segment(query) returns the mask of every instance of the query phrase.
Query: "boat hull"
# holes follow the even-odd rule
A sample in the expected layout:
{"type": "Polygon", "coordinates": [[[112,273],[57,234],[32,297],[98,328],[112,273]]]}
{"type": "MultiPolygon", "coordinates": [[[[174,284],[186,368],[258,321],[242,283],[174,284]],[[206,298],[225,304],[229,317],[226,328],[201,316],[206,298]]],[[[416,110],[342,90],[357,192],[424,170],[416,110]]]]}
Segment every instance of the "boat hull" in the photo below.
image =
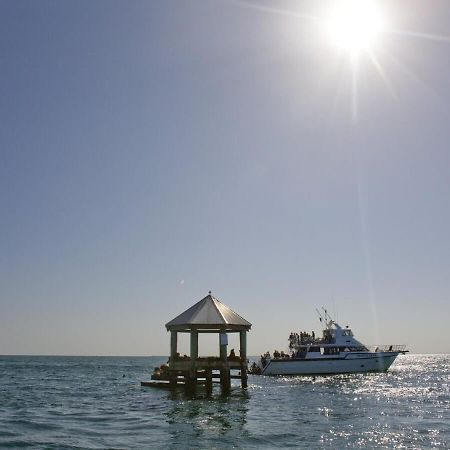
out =
{"type": "Polygon", "coordinates": [[[399,353],[395,352],[379,352],[377,353],[366,353],[348,354],[344,357],[330,358],[280,359],[271,359],[262,371],[262,375],[309,375],[332,374],[354,373],[375,372],[386,372],[395,360],[399,353]]]}

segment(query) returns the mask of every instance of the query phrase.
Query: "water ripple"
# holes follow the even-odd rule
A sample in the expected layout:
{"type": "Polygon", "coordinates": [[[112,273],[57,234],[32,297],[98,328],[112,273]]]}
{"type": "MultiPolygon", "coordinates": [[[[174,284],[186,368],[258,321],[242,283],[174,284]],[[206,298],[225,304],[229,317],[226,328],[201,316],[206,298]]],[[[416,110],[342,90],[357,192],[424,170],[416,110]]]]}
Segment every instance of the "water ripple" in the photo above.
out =
{"type": "Polygon", "coordinates": [[[180,391],[171,392],[140,387],[139,380],[148,379],[150,371],[166,359],[159,358],[0,357],[0,448],[68,449],[135,449],[146,448],[165,449],[290,448],[450,448],[449,422],[450,418],[450,355],[408,355],[399,358],[389,373],[319,377],[250,377],[248,390],[244,391],[236,387],[229,396],[222,396],[217,388],[211,396],[201,387],[194,396],[180,391]]]}

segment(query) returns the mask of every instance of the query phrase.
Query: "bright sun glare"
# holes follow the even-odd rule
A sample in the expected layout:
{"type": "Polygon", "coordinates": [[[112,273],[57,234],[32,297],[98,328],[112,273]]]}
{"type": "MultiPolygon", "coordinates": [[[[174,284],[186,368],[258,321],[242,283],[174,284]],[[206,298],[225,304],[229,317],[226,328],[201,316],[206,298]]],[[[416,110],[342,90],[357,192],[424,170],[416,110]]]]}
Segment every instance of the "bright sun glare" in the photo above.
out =
{"type": "MultiPolygon", "coordinates": [[[[378,74],[393,98],[397,98],[395,87],[392,83],[379,57],[388,58],[404,74],[422,84],[412,71],[398,59],[396,55],[391,55],[388,48],[384,48],[393,37],[400,37],[418,39],[423,39],[450,44],[450,36],[416,32],[411,30],[398,30],[393,27],[395,23],[395,17],[389,18],[388,2],[380,0],[328,0],[324,2],[314,2],[321,5],[309,11],[295,10],[287,10],[265,6],[261,6],[257,0],[237,0],[241,6],[258,10],[263,13],[286,16],[314,24],[314,29],[335,46],[339,50],[340,56],[349,56],[352,119],[356,120],[358,115],[358,104],[359,78],[365,73],[361,68],[362,62],[371,64],[378,74]],[[380,41],[386,37],[390,38],[383,42],[380,41]]],[[[341,90],[339,84],[338,96],[341,90]]]]}
{"type": "Polygon", "coordinates": [[[381,12],[375,3],[369,0],[336,0],[333,4],[330,14],[326,23],[328,35],[332,41],[340,49],[348,52],[352,55],[360,53],[362,51],[371,51],[384,27],[384,21],[381,12]]]}

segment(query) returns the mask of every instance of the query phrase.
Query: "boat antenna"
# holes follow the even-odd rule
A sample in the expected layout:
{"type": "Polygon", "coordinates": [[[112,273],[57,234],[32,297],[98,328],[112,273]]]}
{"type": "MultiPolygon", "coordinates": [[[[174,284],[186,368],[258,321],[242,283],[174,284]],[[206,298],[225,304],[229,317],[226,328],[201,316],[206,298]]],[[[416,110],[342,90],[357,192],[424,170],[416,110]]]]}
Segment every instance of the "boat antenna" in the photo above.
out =
{"type": "Polygon", "coordinates": [[[337,322],[338,320],[338,316],[336,311],[335,300],[335,299],[332,300],[333,308],[333,317],[337,318],[336,319],[337,322]]]}
{"type": "Polygon", "coordinates": [[[325,322],[326,324],[326,317],[324,318],[319,310],[316,307],[316,311],[319,317],[319,321],[321,322],[325,322]]]}
{"type": "Polygon", "coordinates": [[[327,310],[328,309],[326,309],[323,307],[322,307],[326,321],[332,321],[332,319],[327,310]]]}

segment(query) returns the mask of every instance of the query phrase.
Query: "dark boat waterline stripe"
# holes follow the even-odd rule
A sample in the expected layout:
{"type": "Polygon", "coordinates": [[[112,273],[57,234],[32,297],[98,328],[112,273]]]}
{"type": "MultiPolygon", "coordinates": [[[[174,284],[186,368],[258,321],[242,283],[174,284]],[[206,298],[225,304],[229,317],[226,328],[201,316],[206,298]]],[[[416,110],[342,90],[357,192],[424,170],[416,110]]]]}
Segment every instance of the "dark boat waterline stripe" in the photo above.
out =
{"type": "MultiPolygon", "coordinates": [[[[275,360],[271,359],[269,363],[273,363],[296,362],[306,362],[329,361],[347,361],[345,362],[353,361],[357,361],[379,359],[390,358],[394,356],[394,355],[387,355],[385,356],[368,357],[348,358],[347,357],[341,358],[331,358],[297,359],[279,359],[275,360]]],[[[396,354],[395,357],[398,356],[396,354]]]]}
{"type": "Polygon", "coordinates": [[[317,376],[340,375],[353,375],[357,374],[376,373],[384,373],[388,371],[388,369],[368,369],[370,370],[358,371],[350,371],[328,372],[310,372],[288,373],[279,374],[269,373],[268,374],[262,373],[261,375],[274,377],[273,376],[287,377],[294,376],[317,376]]]}

